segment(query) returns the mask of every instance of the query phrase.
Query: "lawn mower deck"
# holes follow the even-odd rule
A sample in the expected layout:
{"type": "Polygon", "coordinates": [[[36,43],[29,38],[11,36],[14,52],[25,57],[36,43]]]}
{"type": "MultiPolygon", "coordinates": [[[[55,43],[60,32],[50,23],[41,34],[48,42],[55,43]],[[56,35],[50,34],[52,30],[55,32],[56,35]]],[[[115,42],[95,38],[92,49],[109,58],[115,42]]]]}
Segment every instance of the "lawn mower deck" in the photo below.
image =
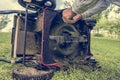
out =
{"type": "MultiPolygon", "coordinates": [[[[95,25],[96,24],[96,20],[94,19],[90,19],[80,20],[77,22],[73,24],[67,24],[63,22],[62,17],[62,11],[64,10],[54,10],[55,6],[54,0],[18,0],[19,4],[27,9],[25,10],[27,11],[20,11],[15,15],[14,16],[14,25],[12,31],[12,57],[15,58],[20,58],[22,59],[14,62],[24,63],[22,64],[26,65],[28,61],[33,61],[35,62],[37,66],[33,67],[41,70],[46,68],[49,70],[53,69],[53,67],[55,67],[63,69],[64,66],[67,67],[76,65],[80,67],[80,66],[85,65],[95,67],[96,63],[96,61],[85,61],[84,58],[86,55],[90,53],[90,37],[91,31],[95,25]]],[[[17,79],[20,77],[24,76],[23,78],[19,79],[22,80],[30,78],[30,76],[25,77],[24,75],[18,76],[19,74],[17,73],[21,70],[16,69],[14,70],[13,71],[13,78],[17,79]],[[17,77],[15,76],[16,74],[17,76],[17,77]]],[[[40,80],[34,76],[33,78],[36,80],[40,80]]],[[[21,68],[19,69],[24,69],[22,68],[21,68]]],[[[50,74],[52,73],[51,71],[50,74]]]]}

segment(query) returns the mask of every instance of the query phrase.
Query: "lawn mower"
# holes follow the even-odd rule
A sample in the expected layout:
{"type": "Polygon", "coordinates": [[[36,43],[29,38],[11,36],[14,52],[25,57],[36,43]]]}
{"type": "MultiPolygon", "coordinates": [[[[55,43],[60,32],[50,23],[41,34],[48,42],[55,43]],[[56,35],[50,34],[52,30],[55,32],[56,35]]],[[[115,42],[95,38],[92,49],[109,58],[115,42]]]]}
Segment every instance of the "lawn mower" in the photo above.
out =
{"type": "Polygon", "coordinates": [[[62,19],[62,11],[64,10],[55,10],[56,6],[55,0],[18,0],[18,3],[25,8],[25,11],[14,10],[4,11],[0,11],[0,14],[15,14],[14,17],[14,24],[12,30],[12,38],[11,42],[12,46],[12,50],[11,55],[14,59],[15,60],[10,61],[3,59],[0,60],[5,62],[12,63],[23,63],[25,67],[21,67],[13,70],[13,78],[17,80],[49,80],[52,78],[54,71],[60,69],[65,70],[70,66],[77,65],[77,67],[81,67],[82,65],[91,66],[94,68],[97,63],[95,60],[84,60],[85,56],[90,54],[90,37],[91,31],[95,25],[97,20],[93,19],[88,19],[80,20],[77,22],[73,24],[69,24],[65,23],[62,19]],[[35,68],[31,68],[30,66],[31,65],[35,68]],[[34,62],[32,63],[30,65],[30,62],[34,62]],[[28,71],[30,72],[25,72],[28,71]]]}

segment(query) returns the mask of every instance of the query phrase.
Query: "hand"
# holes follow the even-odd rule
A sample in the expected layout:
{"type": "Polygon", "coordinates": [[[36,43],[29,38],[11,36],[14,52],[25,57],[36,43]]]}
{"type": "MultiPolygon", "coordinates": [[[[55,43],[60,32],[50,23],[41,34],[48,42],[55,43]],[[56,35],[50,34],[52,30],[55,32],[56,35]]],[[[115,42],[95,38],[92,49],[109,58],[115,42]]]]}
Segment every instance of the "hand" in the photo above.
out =
{"type": "Polygon", "coordinates": [[[69,9],[65,9],[62,14],[62,18],[65,23],[71,23],[69,24],[75,23],[82,18],[81,15],[82,14],[77,14],[72,11],[72,8],[67,8],[69,9]]]}
{"type": "Polygon", "coordinates": [[[63,17],[69,19],[74,18],[72,17],[76,15],[77,14],[73,12],[72,9],[73,8],[68,8],[64,10],[62,14],[63,17]]]}

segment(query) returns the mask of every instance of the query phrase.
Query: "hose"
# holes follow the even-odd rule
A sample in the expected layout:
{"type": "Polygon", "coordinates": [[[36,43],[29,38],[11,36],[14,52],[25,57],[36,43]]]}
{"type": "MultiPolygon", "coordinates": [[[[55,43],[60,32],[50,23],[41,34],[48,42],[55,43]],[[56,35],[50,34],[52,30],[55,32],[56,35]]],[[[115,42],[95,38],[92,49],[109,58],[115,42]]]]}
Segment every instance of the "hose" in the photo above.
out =
{"type": "Polygon", "coordinates": [[[0,58],[0,62],[10,63],[14,64],[15,63],[22,63],[22,61],[20,60],[17,61],[13,60],[1,59],[0,58]]]}
{"type": "Polygon", "coordinates": [[[10,62],[12,61],[4,59],[0,59],[0,62],[12,63],[10,62]]]}

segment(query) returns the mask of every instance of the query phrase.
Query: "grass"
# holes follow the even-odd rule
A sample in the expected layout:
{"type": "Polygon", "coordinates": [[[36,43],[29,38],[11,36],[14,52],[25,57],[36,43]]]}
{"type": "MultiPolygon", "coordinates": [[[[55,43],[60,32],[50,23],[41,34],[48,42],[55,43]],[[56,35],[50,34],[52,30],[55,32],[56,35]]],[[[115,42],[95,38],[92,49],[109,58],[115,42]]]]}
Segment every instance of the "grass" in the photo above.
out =
{"type": "MultiPolygon", "coordinates": [[[[120,80],[120,40],[116,39],[112,39],[100,38],[94,37],[93,36],[91,44],[92,42],[91,48],[94,55],[94,56],[99,63],[102,67],[103,68],[99,71],[95,70],[97,71],[90,72],[86,72],[80,69],[76,68],[71,68],[69,72],[65,72],[61,71],[55,72],[55,75],[52,80],[120,80]]],[[[0,33],[0,58],[12,59],[9,57],[11,56],[10,51],[11,53],[11,42],[10,37],[11,39],[11,33],[0,33]]],[[[12,80],[11,75],[12,69],[16,68],[17,67],[21,65],[19,65],[9,64],[1,62],[0,63],[0,80],[12,80]]]]}

